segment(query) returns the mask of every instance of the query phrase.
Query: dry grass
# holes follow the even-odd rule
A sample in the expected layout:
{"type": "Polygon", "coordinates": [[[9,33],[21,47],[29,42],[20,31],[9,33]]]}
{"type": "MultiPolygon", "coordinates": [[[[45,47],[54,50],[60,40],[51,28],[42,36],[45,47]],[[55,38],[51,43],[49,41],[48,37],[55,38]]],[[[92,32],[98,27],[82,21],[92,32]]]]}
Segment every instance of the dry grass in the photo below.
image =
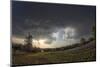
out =
{"type": "Polygon", "coordinates": [[[49,52],[45,52],[31,53],[33,52],[29,53],[22,54],[18,54],[14,56],[13,57],[13,64],[16,65],[21,65],[34,64],[32,65],[37,64],[43,64],[58,63],[63,63],[67,62],[65,63],[74,62],[82,62],[86,61],[84,62],[91,61],[95,61],[96,59],[96,51],[95,47],[91,48],[87,48],[76,50],[69,50],[59,51],[49,52]]]}

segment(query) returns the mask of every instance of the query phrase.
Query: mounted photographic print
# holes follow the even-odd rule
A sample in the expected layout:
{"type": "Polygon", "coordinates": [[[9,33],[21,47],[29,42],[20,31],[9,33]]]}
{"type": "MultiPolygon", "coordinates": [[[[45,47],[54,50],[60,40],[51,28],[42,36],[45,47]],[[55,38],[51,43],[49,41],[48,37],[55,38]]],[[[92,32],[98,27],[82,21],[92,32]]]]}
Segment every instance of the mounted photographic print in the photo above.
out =
{"type": "Polygon", "coordinates": [[[19,66],[34,65],[53,64],[67,63],[84,62],[96,61],[96,6],[94,5],[82,5],[68,4],[50,3],[37,2],[19,1],[15,1],[13,0],[12,3],[12,18],[11,27],[12,31],[11,38],[11,53],[12,57],[11,58],[13,67],[14,66],[19,66]]]}

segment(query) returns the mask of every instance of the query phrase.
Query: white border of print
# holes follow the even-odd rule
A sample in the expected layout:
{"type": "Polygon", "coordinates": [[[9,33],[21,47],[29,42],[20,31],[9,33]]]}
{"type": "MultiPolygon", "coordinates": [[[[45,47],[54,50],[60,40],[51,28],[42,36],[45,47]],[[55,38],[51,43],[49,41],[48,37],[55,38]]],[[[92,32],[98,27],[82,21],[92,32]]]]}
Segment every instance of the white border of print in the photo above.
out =
{"type": "MultiPolygon", "coordinates": [[[[10,0],[0,0],[0,67],[10,67],[10,0]]],[[[82,63],[84,62],[78,63],[71,63],[57,64],[44,65],[34,66],[35,67],[40,67],[38,66],[43,67],[53,67],[51,66],[56,67],[100,67],[99,64],[100,66],[100,40],[99,42],[100,38],[100,25],[99,27],[100,23],[100,17],[99,19],[100,15],[100,6],[99,8],[100,4],[99,5],[100,1],[100,0],[23,0],[24,1],[31,1],[42,2],[57,3],[73,4],[90,5],[96,5],[97,12],[96,10],[97,15],[96,13],[97,17],[96,15],[97,19],[96,23],[97,25],[96,24],[97,28],[97,58],[96,62],[86,62],[82,63]]],[[[26,66],[29,67],[33,67],[31,66],[26,66]]],[[[18,0],[21,1],[22,1],[22,0],[18,0]]],[[[24,65],[23,67],[25,67],[24,65]]]]}

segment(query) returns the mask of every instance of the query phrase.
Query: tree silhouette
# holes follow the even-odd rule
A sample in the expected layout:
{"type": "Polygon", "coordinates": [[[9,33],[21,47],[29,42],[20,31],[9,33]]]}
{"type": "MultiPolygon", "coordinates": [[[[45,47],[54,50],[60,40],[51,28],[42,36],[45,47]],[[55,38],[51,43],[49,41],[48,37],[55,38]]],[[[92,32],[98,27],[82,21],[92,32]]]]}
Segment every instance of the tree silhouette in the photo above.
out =
{"type": "Polygon", "coordinates": [[[85,38],[81,38],[80,43],[84,44],[86,42],[85,38]]]}
{"type": "Polygon", "coordinates": [[[92,30],[93,38],[96,39],[96,27],[94,26],[93,25],[92,30]]]}
{"type": "Polygon", "coordinates": [[[25,42],[26,43],[25,46],[27,47],[24,47],[28,50],[32,50],[32,36],[29,32],[28,35],[27,34],[25,42]]]}

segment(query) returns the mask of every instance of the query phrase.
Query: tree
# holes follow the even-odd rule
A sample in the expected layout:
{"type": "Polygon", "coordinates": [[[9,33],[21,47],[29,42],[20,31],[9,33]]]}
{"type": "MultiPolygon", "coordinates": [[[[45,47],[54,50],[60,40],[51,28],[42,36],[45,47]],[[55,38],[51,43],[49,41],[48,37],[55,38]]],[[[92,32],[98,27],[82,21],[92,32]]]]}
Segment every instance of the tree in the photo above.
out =
{"type": "Polygon", "coordinates": [[[85,38],[81,38],[80,43],[85,44],[86,41],[85,38]]]}
{"type": "Polygon", "coordinates": [[[25,47],[27,50],[32,50],[32,36],[29,32],[28,35],[26,37],[25,44],[26,42],[25,47]]]}
{"type": "Polygon", "coordinates": [[[94,39],[96,39],[96,27],[94,25],[92,28],[92,34],[94,39]]]}
{"type": "Polygon", "coordinates": [[[94,37],[91,37],[87,40],[89,41],[93,41],[94,39],[94,37]]]}

